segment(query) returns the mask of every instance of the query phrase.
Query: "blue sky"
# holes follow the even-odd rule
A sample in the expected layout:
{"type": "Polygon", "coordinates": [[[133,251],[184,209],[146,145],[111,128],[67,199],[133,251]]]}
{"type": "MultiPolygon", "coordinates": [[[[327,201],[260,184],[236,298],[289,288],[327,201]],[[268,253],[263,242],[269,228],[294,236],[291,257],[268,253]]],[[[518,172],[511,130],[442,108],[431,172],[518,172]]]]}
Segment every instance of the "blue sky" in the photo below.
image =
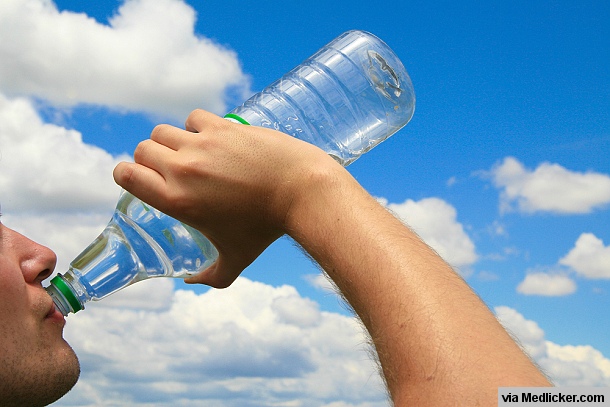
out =
{"type": "MultiPolygon", "coordinates": [[[[357,28],[375,33],[396,51],[411,75],[418,103],[412,123],[348,167],[359,182],[413,228],[455,267],[560,384],[610,385],[610,159],[610,5],[605,1],[421,2],[311,1],[307,3],[270,1],[246,7],[242,2],[183,2],[178,0],[80,1],[10,1],[0,5],[0,197],[5,223],[52,247],[59,256],[58,272],[95,237],[109,217],[118,193],[111,180],[112,166],[128,157],[158,122],[181,124],[190,110],[200,107],[222,114],[285,73],[342,32],[357,28]]],[[[144,282],[68,318],[67,336],[83,360],[83,380],[59,405],[102,405],[127,398],[133,406],[182,400],[180,405],[242,405],[252,404],[360,406],[386,405],[372,366],[358,349],[359,331],[336,296],[324,289],[316,267],[287,239],[279,240],[245,271],[240,286],[223,294],[172,282],[144,282]],[[181,330],[205,317],[179,311],[178,304],[198,304],[218,310],[201,320],[202,330],[188,330],[182,347],[213,349],[230,362],[202,357],[196,369],[180,353],[162,352],[165,334],[153,335],[154,327],[181,330]],[[135,352],[146,339],[159,359],[196,370],[202,388],[167,380],[168,371],[135,352]],[[329,335],[348,335],[356,345],[335,344],[323,358],[312,347],[329,335]],[[141,384],[157,373],[154,387],[122,385],[121,371],[141,384]],[[219,342],[216,326],[236,329],[230,340],[219,342]],[[360,364],[347,372],[330,369],[356,360],[360,364]],[[246,352],[240,337],[253,339],[254,351],[246,352]],[[289,323],[299,328],[299,340],[290,336],[289,323]],[[339,334],[326,326],[350,326],[339,334]],[[334,390],[322,391],[319,383],[332,383],[334,390]],[[250,306],[261,311],[256,318],[247,311],[250,306]],[[286,363],[303,367],[287,370],[286,363]]]]}

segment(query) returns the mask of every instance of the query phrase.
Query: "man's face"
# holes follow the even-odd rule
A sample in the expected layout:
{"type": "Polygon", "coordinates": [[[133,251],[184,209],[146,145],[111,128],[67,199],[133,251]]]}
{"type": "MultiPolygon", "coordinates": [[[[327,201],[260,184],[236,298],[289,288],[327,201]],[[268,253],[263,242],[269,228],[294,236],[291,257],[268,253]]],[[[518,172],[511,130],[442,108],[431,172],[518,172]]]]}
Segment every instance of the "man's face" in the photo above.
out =
{"type": "Polygon", "coordinates": [[[72,388],[78,378],[80,370],[76,356],[62,336],[65,319],[55,308],[51,299],[42,286],[42,281],[48,277],[55,267],[56,257],[52,251],[32,241],[12,230],[0,224],[0,406],[29,406],[46,405],[59,398],[72,388]]]}

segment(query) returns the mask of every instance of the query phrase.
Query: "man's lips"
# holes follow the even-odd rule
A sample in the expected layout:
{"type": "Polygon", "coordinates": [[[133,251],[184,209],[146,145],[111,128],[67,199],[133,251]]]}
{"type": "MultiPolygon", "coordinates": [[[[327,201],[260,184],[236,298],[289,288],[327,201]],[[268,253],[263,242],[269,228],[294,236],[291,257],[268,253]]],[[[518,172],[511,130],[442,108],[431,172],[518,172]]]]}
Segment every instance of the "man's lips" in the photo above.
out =
{"type": "Polygon", "coordinates": [[[52,301],[49,309],[44,319],[48,319],[53,321],[65,323],[65,319],[63,315],[56,307],[54,303],[52,301]]]}

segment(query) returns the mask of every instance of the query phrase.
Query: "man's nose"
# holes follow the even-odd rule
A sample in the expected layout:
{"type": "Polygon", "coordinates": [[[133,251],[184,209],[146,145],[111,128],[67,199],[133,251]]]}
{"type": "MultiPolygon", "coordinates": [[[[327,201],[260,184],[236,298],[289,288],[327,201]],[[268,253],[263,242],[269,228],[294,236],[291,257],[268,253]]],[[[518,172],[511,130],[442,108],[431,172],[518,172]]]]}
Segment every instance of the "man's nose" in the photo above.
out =
{"type": "Polygon", "coordinates": [[[25,280],[29,283],[40,283],[51,275],[55,268],[57,261],[57,256],[53,251],[46,247],[30,240],[25,238],[27,242],[21,247],[25,250],[21,262],[21,267],[25,280]]]}

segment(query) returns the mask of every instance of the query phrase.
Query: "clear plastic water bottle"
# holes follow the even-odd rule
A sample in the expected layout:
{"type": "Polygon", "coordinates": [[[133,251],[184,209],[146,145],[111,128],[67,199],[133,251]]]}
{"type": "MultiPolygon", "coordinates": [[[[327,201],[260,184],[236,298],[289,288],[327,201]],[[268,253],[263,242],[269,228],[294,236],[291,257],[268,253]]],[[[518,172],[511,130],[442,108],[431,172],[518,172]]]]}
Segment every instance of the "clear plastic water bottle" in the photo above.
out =
{"type": "MultiPolygon", "coordinates": [[[[347,165],[407,124],[413,115],[415,104],[415,97],[411,81],[402,63],[391,49],[374,35],[361,31],[348,31],[331,42],[297,67],[226,115],[227,119],[246,124],[272,128],[311,143],[323,149],[342,164],[347,165]]],[[[68,271],[53,278],[47,288],[57,307],[64,315],[84,309],[85,302],[101,299],[135,282],[154,277],[186,277],[196,275],[214,262],[218,255],[216,248],[199,232],[144,203],[126,191],[122,191],[114,214],[104,231],[72,262],[68,271]]]]}

